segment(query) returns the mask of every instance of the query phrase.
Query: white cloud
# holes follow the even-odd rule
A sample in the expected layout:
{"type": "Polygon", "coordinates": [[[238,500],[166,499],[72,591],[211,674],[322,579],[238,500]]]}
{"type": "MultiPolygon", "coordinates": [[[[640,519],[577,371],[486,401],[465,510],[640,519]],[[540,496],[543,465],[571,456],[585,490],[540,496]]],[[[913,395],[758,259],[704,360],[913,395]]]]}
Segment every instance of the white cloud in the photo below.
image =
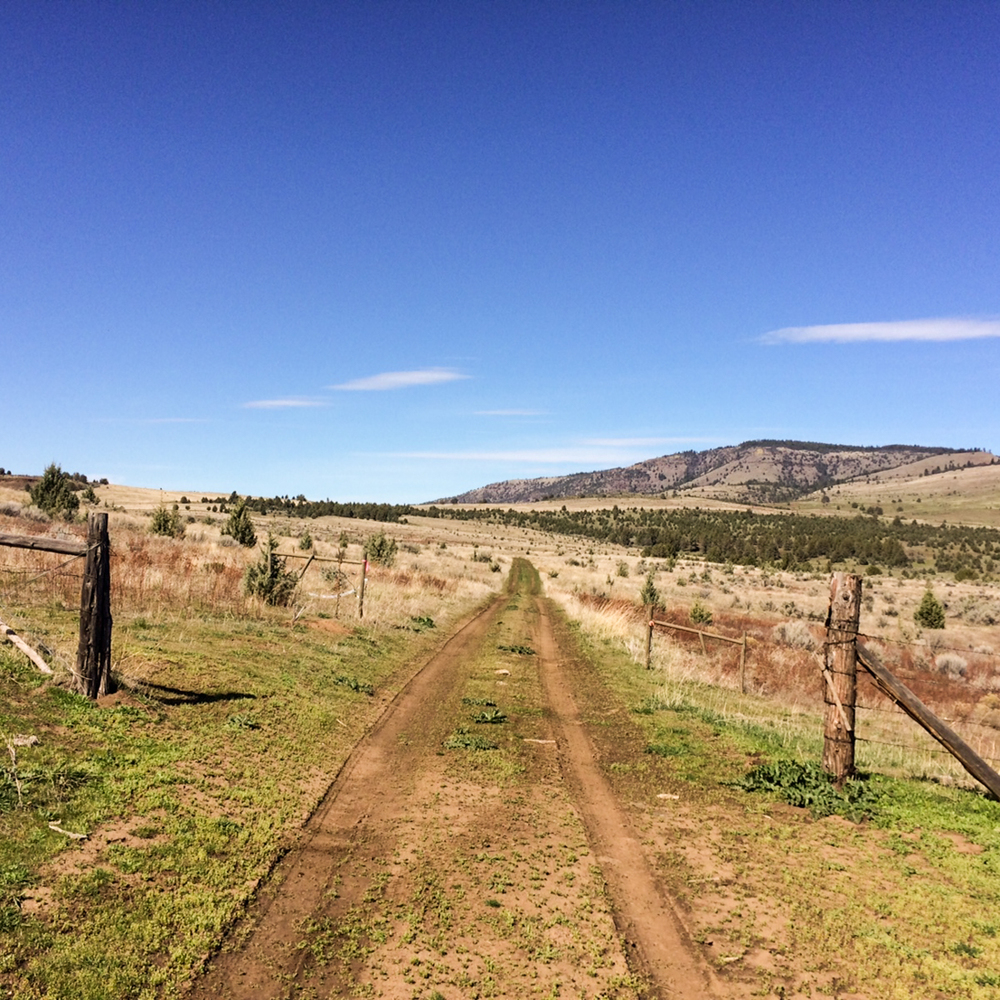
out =
{"type": "Polygon", "coordinates": [[[939,342],[1000,337],[1000,319],[979,319],[959,317],[902,321],[823,325],[785,328],[768,332],[759,339],[766,344],[835,342],[833,343],[918,341],[925,342],[939,342]]]}
{"type": "Polygon", "coordinates": [[[301,408],[318,407],[327,405],[321,401],[298,398],[287,398],[285,399],[278,399],[251,401],[243,404],[243,408],[268,409],[301,408]]]}
{"type": "Polygon", "coordinates": [[[356,379],[329,387],[334,390],[349,391],[384,391],[415,386],[445,383],[470,377],[450,369],[440,368],[431,368],[410,371],[386,372],[356,379]]]}

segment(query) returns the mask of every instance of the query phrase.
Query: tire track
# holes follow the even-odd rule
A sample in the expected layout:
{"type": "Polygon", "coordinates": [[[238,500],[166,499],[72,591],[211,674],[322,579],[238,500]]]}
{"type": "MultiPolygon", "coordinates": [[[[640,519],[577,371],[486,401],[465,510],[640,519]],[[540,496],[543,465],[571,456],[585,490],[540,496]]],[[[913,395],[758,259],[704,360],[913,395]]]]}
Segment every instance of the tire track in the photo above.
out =
{"type": "Polygon", "coordinates": [[[504,593],[457,630],[388,705],[379,720],[349,756],[306,827],[302,843],[278,865],[268,887],[262,891],[253,909],[187,995],[194,1000],[277,1000],[290,995],[292,981],[300,973],[307,954],[298,947],[304,922],[322,907],[342,855],[357,837],[369,816],[397,810],[399,801],[405,799],[415,765],[414,747],[402,738],[411,730],[425,732],[428,710],[443,703],[454,682],[454,671],[475,650],[511,595],[504,593]]]}
{"type": "Polygon", "coordinates": [[[616,924],[623,938],[630,963],[655,984],[662,997],[705,998],[720,995],[709,967],[698,959],[695,947],[687,936],[665,890],[659,885],[626,814],[600,771],[564,669],[545,600],[536,597],[539,613],[536,637],[543,686],[559,744],[560,758],[564,774],[573,786],[574,795],[613,900],[616,924]]]}

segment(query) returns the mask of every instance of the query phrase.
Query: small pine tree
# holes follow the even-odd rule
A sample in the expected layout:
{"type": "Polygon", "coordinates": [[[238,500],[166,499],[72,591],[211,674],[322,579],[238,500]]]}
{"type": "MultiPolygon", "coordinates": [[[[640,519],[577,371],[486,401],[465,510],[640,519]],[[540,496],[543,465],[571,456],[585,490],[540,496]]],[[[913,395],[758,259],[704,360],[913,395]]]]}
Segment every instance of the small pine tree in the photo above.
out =
{"type": "Polygon", "coordinates": [[[945,629],[945,609],[929,588],[925,593],[919,606],[914,613],[914,621],[922,627],[930,629],[945,629]]]}
{"type": "Polygon", "coordinates": [[[700,600],[695,600],[691,608],[690,615],[690,619],[694,624],[711,625],[713,622],[713,615],[711,610],[703,605],[700,600]]]}
{"type": "Polygon", "coordinates": [[[397,552],[397,541],[386,536],[381,530],[378,534],[369,537],[364,544],[364,555],[372,564],[387,567],[391,567],[395,560],[397,552]]]}
{"type": "Polygon", "coordinates": [[[651,608],[657,606],[659,602],[659,595],[654,582],[654,575],[652,569],[648,574],[640,593],[640,600],[643,605],[651,608]]]}
{"type": "Polygon", "coordinates": [[[178,510],[168,510],[162,503],[153,513],[150,528],[151,533],[176,538],[181,537],[185,531],[185,526],[178,510]]]}
{"type": "Polygon", "coordinates": [[[226,524],[222,530],[222,534],[231,536],[236,542],[245,547],[252,547],[258,542],[252,519],[245,499],[239,499],[232,511],[226,524]]]}
{"type": "Polygon", "coordinates": [[[302,534],[299,539],[298,548],[303,551],[310,551],[313,547],[313,539],[307,528],[302,534]]]}
{"type": "Polygon", "coordinates": [[[32,503],[41,510],[52,516],[61,516],[70,521],[79,507],[79,499],[71,488],[71,477],[53,462],[48,466],[39,482],[29,491],[32,503]]]}
{"type": "Polygon", "coordinates": [[[269,532],[267,540],[262,546],[260,559],[248,567],[244,577],[244,587],[248,596],[260,597],[266,604],[273,606],[285,606],[290,602],[298,580],[295,574],[286,569],[286,559],[276,554],[279,542],[269,532]]]}

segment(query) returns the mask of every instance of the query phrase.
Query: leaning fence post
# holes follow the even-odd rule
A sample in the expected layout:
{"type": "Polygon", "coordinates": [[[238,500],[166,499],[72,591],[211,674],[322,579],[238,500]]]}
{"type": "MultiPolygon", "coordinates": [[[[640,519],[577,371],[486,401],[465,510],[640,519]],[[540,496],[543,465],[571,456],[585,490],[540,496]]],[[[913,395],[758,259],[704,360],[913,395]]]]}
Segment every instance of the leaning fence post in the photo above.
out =
{"type": "Polygon", "coordinates": [[[833,776],[838,785],[854,774],[855,746],[855,711],[857,656],[857,639],[860,615],[862,580],[859,575],[840,572],[832,574],[823,670],[826,709],[824,730],[823,769],[833,776]]]}
{"type": "Polygon", "coordinates": [[[111,645],[112,619],[110,605],[110,548],[107,513],[91,513],[89,517],[86,560],[81,593],[80,632],[77,660],[77,682],[80,692],[92,699],[114,692],[115,684],[111,674],[111,645]]]}

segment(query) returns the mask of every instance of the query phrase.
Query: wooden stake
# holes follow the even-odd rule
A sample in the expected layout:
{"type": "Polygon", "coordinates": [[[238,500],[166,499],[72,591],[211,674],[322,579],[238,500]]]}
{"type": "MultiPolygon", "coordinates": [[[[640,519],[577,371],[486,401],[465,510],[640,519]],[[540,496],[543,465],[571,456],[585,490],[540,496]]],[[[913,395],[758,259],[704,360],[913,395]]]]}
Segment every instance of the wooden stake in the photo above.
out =
{"type": "Polygon", "coordinates": [[[77,682],[81,692],[93,700],[116,689],[111,673],[111,643],[112,621],[110,606],[110,545],[107,527],[108,513],[93,513],[89,516],[86,563],[81,594],[80,633],[77,661],[77,682]]]}
{"type": "Polygon", "coordinates": [[[645,654],[645,665],[647,670],[651,669],[651,656],[653,627],[653,622],[649,621],[647,630],[645,654]]]}
{"type": "Polygon", "coordinates": [[[364,600],[366,579],[368,564],[368,560],[365,558],[362,568],[362,575],[359,593],[358,611],[359,615],[359,619],[363,619],[364,609],[364,600]]]}
{"type": "Polygon", "coordinates": [[[740,654],[739,673],[741,694],[746,694],[746,682],[745,669],[746,661],[747,635],[745,631],[743,631],[740,654]]]}
{"type": "Polygon", "coordinates": [[[857,655],[856,647],[860,616],[862,580],[859,575],[837,572],[831,579],[830,600],[827,621],[827,635],[824,653],[825,700],[826,706],[822,765],[824,770],[833,776],[838,787],[855,772],[855,711],[857,655]]]}

